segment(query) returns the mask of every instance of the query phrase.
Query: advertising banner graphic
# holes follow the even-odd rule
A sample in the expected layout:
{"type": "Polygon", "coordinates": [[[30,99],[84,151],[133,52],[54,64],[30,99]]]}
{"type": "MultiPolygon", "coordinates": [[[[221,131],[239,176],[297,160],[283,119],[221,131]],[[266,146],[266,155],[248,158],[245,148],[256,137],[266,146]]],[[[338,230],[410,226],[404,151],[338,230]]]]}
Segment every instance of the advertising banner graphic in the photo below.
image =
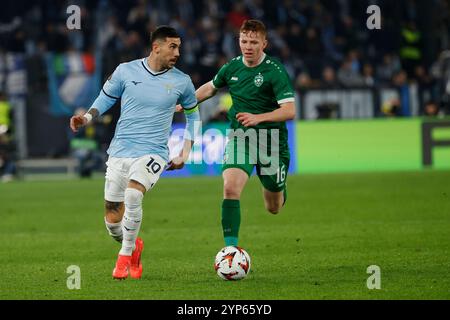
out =
{"type": "MultiPolygon", "coordinates": [[[[223,162],[224,152],[227,140],[226,132],[229,128],[229,124],[225,122],[215,122],[206,124],[201,126],[202,135],[196,139],[187,164],[180,170],[166,171],[162,174],[165,176],[179,176],[202,175],[221,175],[221,170],[223,162]]],[[[184,124],[174,124],[169,141],[170,157],[171,159],[178,155],[183,144],[184,138],[184,124]]],[[[295,122],[291,121],[287,123],[289,147],[291,154],[289,173],[295,173],[297,160],[296,158],[295,127],[295,122]]]]}
{"type": "Polygon", "coordinates": [[[50,112],[56,116],[64,116],[72,115],[77,107],[84,106],[90,106],[96,98],[101,88],[100,77],[100,60],[94,54],[74,52],[65,54],[53,54],[49,53],[46,57],[50,103],[50,112]]]}

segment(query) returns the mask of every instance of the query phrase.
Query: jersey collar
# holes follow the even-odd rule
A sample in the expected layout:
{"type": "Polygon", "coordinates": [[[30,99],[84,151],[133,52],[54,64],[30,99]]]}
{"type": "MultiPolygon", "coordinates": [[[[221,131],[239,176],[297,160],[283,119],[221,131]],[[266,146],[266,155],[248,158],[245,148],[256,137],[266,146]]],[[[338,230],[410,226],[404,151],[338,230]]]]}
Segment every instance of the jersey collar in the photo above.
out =
{"type": "Polygon", "coordinates": [[[142,59],[142,64],[145,69],[153,76],[158,76],[163,74],[170,70],[171,69],[166,69],[162,71],[158,72],[152,70],[148,65],[147,61],[147,57],[146,57],[142,59]]]}
{"type": "MultiPolygon", "coordinates": [[[[253,68],[258,66],[263,62],[266,57],[266,55],[264,52],[263,54],[260,59],[260,60],[257,65],[253,66],[254,67],[250,67],[248,68],[253,68]]],[[[243,54],[242,57],[242,61],[245,66],[248,67],[245,63],[245,59],[243,54]]]]}

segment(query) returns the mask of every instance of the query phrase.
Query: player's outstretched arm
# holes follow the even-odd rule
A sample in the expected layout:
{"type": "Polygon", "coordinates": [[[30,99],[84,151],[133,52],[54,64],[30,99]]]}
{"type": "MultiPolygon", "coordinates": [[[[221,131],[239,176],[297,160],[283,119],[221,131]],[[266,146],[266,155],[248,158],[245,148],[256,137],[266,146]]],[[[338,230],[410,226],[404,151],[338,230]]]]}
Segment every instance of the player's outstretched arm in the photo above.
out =
{"type": "Polygon", "coordinates": [[[281,107],[271,112],[260,114],[242,113],[237,113],[236,118],[244,127],[250,127],[258,125],[259,123],[268,122],[281,122],[294,119],[295,118],[296,110],[294,102],[287,102],[279,105],[281,107]]]}
{"type": "Polygon", "coordinates": [[[169,171],[173,170],[182,169],[184,166],[189,157],[190,151],[194,143],[194,141],[185,139],[184,142],[182,150],[180,152],[179,156],[176,157],[169,161],[167,170],[169,171]]]}
{"type": "Polygon", "coordinates": [[[184,137],[184,142],[182,150],[181,149],[180,154],[169,162],[167,170],[174,170],[183,168],[188,159],[198,131],[200,126],[198,125],[200,121],[200,115],[198,110],[198,106],[197,106],[191,110],[185,110],[186,120],[186,125],[184,137]]]}
{"type": "MultiPolygon", "coordinates": [[[[216,94],[217,93],[217,89],[213,86],[212,81],[209,81],[197,89],[195,93],[198,104],[210,98],[216,94]]],[[[177,105],[175,111],[175,112],[179,112],[183,111],[183,109],[181,105],[177,105]]]]}
{"type": "Polygon", "coordinates": [[[217,90],[212,83],[212,81],[210,81],[204,84],[195,91],[197,92],[195,92],[198,103],[200,103],[210,98],[216,94],[217,92],[217,90]]]}
{"type": "Polygon", "coordinates": [[[96,99],[91,106],[88,111],[88,112],[83,115],[74,115],[70,120],[70,126],[73,132],[77,132],[79,128],[84,126],[90,122],[93,119],[100,115],[105,113],[110,107],[112,107],[121,96],[123,91],[123,83],[122,79],[121,72],[122,65],[119,65],[114,72],[108,79],[103,86],[103,87],[96,99]]]}
{"type": "Polygon", "coordinates": [[[80,128],[88,124],[92,119],[96,118],[99,114],[98,110],[94,108],[90,108],[85,114],[81,115],[75,115],[71,117],[70,122],[70,128],[71,128],[73,132],[77,132],[79,128],[80,128]]]}

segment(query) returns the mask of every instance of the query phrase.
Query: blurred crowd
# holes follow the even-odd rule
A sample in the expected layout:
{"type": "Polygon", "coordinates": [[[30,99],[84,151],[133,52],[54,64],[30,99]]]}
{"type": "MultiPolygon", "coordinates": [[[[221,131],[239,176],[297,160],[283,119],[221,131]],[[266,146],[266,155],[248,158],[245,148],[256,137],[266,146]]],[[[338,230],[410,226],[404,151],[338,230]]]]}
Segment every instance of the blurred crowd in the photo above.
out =
{"type": "Polygon", "coordinates": [[[376,1],[366,0],[209,0],[102,0],[78,1],[16,0],[5,6],[0,18],[0,39],[3,50],[27,52],[33,54],[49,51],[62,52],[71,50],[86,51],[101,49],[103,53],[104,74],[108,75],[119,62],[146,56],[149,51],[149,34],[157,25],[168,24],[178,29],[183,41],[180,68],[191,75],[196,85],[211,79],[221,65],[229,59],[239,54],[236,36],[241,24],[245,19],[254,18],[264,21],[269,28],[269,46],[266,52],[281,59],[298,89],[370,86],[390,84],[413,80],[429,91],[426,100],[436,99],[439,95],[439,88],[428,89],[434,85],[439,75],[430,73],[443,50],[450,49],[450,0],[380,0],[376,1]],[[68,15],[66,9],[71,3],[81,7],[81,31],[67,30],[66,23],[68,15]],[[366,25],[369,15],[366,11],[370,4],[377,4],[381,7],[382,30],[369,30],[366,25]]]}
{"type": "Polygon", "coordinates": [[[0,181],[5,182],[11,181],[16,172],[16,168],[14,156],[15,147],[11,136],[11,107],[4,93],[0,90],[0,181]]]}
{"type": "MultiPolygon", "coordinates": [[[[175,27],[182,37],[182,54],[177,66],[191,76],[196,87],[211,79],[224,63],[240,53],[237,38],[239,28],[244,20],[251,18],[262,20],[268,28],[269,45],[266,52],[280,59],[284,64],[298,92],[315,89],[402,87],[411,83],[417,84],[420,103],[420,115],[450,114],[450,0],[206,0],[8,0],[3,2],[0,14],[0,52],[22,52],[36,61],[47,52],[101,52],[102,62],[102,75],[105,80],[120,62],[141,58],[149,54],[149,40],[151,31],[158,25],[166,24],[175,27]],[[369,17],[367,7],[374,4],[381,8],[381,30],[369,30],[366,24],[369,17]],[[66,10],[71,5],[78,5],[81,9],[81,30],[69,30],[66,25],[67,19],[72,13],[66,10]]],[[[28,86],[43,86],[44,80],[39,78],[28,86]]],[[[29,71],[29,79],[45,73],[29,71]]],[[[386,113],[395,113],[394,101],[386,113]]]]}

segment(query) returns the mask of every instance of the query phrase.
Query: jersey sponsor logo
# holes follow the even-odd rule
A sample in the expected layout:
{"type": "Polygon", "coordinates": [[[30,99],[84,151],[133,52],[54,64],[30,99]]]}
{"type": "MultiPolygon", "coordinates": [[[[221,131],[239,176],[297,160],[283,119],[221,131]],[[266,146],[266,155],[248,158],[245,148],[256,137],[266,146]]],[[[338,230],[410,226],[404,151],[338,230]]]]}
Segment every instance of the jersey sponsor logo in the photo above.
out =
{"type": "Polygon", "coordinates": [[[264,78],[260,72],[259,74],[255,76],[254,81],[255,86],[260,88],[263,83],[264,82],[264,78]]]}
{"type": "Polygon", "coordinates": [[[230,80],[233,81],[238,81],[238,77],[233,76],[230,80]]]}

